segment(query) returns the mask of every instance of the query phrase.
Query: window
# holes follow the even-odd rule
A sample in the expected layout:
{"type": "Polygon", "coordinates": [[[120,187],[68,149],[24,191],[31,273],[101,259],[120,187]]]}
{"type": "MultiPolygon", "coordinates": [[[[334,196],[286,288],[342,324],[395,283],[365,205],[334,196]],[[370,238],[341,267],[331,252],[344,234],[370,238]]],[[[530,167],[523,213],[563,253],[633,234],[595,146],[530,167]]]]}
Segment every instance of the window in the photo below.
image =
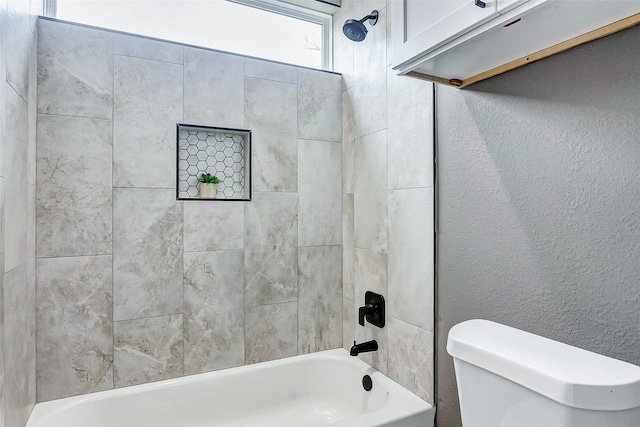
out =
{"type": "Polygon", "coordinates": [[[193,45],[205,47],[314,68],[330,69],[330,53],[331,16],[274,0],[60,0],[46,0],[49,15],[58,19],[69,21],[193,45]]]}

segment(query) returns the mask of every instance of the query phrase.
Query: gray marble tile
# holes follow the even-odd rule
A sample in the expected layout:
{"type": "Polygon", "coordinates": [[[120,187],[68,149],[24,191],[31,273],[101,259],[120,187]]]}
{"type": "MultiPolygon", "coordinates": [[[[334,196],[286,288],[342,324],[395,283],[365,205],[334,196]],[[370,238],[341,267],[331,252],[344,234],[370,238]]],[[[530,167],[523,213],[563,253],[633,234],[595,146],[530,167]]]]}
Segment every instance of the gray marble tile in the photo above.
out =
{"type": "MultiPolygon", "coordinates": [[[[2,70],[6,69],[6,53],[5,31],[0,31],[0,141],[3,141],[3,146],[7,137],[6,135],[8,123],[6,112],[7,96],[6,91],[11,88],[6,82],[5,74],[2,70]]],[[[2,7],[6,8],[6,4],[3,5],[3,1],[0,1],[0,26],[4,26],[4,17],[6,13],[2,7]]],[[[0,158],[0,177],[5,177],[6,175],[4,169],[4,160],[0,158]]]]}
{"type": "Polygon", "coordinates": [[[27,230],[26,237],[27,259],[27,274],[28,282],[35,286],[36,274],[35,270],[36,268],[36,190],[35,185],[27,184],[27,230]]]}
{"type": "Polygon", "coordinates": [[[134,57],[172,63],[183,64],[183,46],[177,44],[148,39],[144,37],[126,35],[124,34],[114,34],[114,54],[134,57]]]}
{"type": "Polygon", "coordinates": [[[389,189],[424,187],[433,187],[433,129],[432,84],[424,81],[395,75],[395,71],[389,68],[387,80],[388,162],[389,167],[388,184],[389,189]]]}
{"type": "Polygon", "coordinates": [[[250,58],[245,58],[245,76],[268,80],[297,84],[298,78],[298,67],[282,64],[275,63],[269,61],[250,58]]]}
{"type": "Polygon", "coordinates": [[[393,317],[389,317],[388,327],[389,331],[388,364],[388,376],[429,403],[434,404],[434,395],[433,334],[415,326],[404,322],[393,317]]]}
{"type": "Polygon", "coordinates": [[[342,123],[342,114],[341,110],[342,104],[341,77],[336,74],[327,73],[314,70],[300,69],[298,73],[298,138],[303,139],[340,142],[342,137],[341,127],[342,123]]]}
{"type": "Polygon", "coordinates": [[[387,124],[386,75],[386,8],[384,2],[377,2],[383,7],[375,7],[375,2],[366,1],[355,3],[355,11],[364,16],[374,9],[379,11],[378,23],[369,32],[364,42],[354,44],[354,80],[358,83],[353,97],[355,122],[354,133],[355,138],[376,132],[386,128],[387,124]]]}
{"type": "Polygon", "coordinates": [[[214,202],[184,201],[184,252],[190,252],[244,249],[244,203],[218,201],[214,202]]]}
{"type": "Polygon", "coordinates": [[[388,1],[394,1],[392,0],[355,0],[357,1],[352,1],[353,5],[353,9],[355,14],[364,16],[369,13],[373,10],[380,10],[386,8],[388,1]]]}
{"type": "MultiPolygon", "coordinates": [[[[386,325],[385,328],[379,328],[368,323],[363,327],[357,324],[357,317],[354,324],[355,330],[355,340],[358,344],[372,340],[376,340],[379,347],[377,351],[360,354],[358,357],[374,368],[386,375],[388,371],[389,329],[386,325]]],[[[355,301],[354,314],[362,304],[362,302],[355,301]]]]}
{"type": "Polygon", "coordinates": [[[298,353],[301,354],[338,348],[342,345],[342,314],[343,310],[341,257],[343,252],[341,246],[318,246],[314,247],[302,247],[298,249],[299,280],[298,311],[298,353]]]}
{"type": "Polygon", "coordinates": [[[255,193],[253,201],[245,205],[245,306],[252,306],[285,302],[296,301],[298,292],[297,283],[297,210],[297,195],[293,193],[255,193]]]}
{"type": "Polygon", "coordinates": [[[387,243],[387,190],[386,186],[387,178],[387,140],[386,131],[381,131],[355,140],[354,153],[354,215],[355,247],[358,248],[379,251],[386,251],[387,243]]]}
{"type": "MultiPolygon", "coordinates": [[[[0,3],[0,24],[2,24],[2,29],[6,28],[6,21],[7,17],[6,16],[8,12],[8,0],[2,0],[0,3]]],[[[6,48],[5,36],[6,36],[5,31],[0,31],[0,47],[6,48]]],[[[0,65],[5,65],[6,55],[6,49],[3,49],[0,53],[0,65]]],[[[5,74],[5,71],[0,71],[1,74],[5,74]]],[[[6,68],[0,68],[0,70],[6,70],[6,68]]]]}
{"type": "MultiPolygon", "coordinates": [[[[6,31],[4,31],[7,11],[7,7],[6,0],[0,1],[0,34],[0,142],[0,150],[4,151],[5,131],[6,118],[5,114],[6,94],[5,96],[6,78],[6,31]]],[[[4,215],[5,211],[4,202],[4,169],[3,165],[4,161],[0,159],[0,243],[0,279],[0,355],[4,355],[4,346],[3,334],[4,328],[4,300],[3,296],[4,276],[4,244],[5,240],[4,229],[4,215]]],[[[4,356],[0,357],[0,426],[4,427],[4,356]]]]}
{"type": "Polygon", "coordinates": [[[393,44],[392,42],[393,38],[392,29],[393,22],[392,13],[392,8],[389,0],[385,9],[386,13],[385,22],[386,20],[386,66],[388,67],[392,65],[392,48],[393,44]]]}
{"type": "Polygon", "coordinates": [[[183,375],[183,314],[114,322],[114,384],[116,388],[156,381],[178,377],[183,375]]]}
{"type": "Polygon", "coordinates": [[[387,273],[388,257],[386,253],[364,250],[355,248],[355,271],[354,273],[355,279],[354,302],[358,305],[363,305],[366,291],[372,291],[380,294],[388,299],[388,277],[387,273]]]}
{"type": "Polygon", "coordinates": [[[36,359],[35,342],[35,313],[36,297],[35,286],[28,283],[26,263],[4,274],[4,300],[5,310],[4,339],[5,351],[4,355],[5,365],[5,384],[4,389],[5,397],[5,422],[7,426],[23,426],[36,402],[36,380],[35,363],[36,359]]]}
{"type": "Polygon", "coordinates": [[[297,305],[294,301],[289,303],[250,307],[245,308],[245,364],[251,364],[293,356],[297,354],[297,305]]]}
{"type": "Polygon", "coordinates": [[[380,79],[360,84],[355,89],[353,98],[354,110],[354,137],[357,138],[383,130],[387,127],[387,100],[385,95],[386,91],[386,75],[380,79]]]}
{"type": "Polygon", "coordinates": [[[348,19],[354,19],[355,13],[352,8],[355,2],[349,1],[345,1],[337,11],[333,14],[333,50],[334,70],[342,74],[342,89],[343,91],[354,86],[355,82],[354,77],[354,47],[355,43],[348,39],[343,32],[343,23],[348,19]]]}
{"type": "Polygon", "coordinates": [[[29,70],[31,46],[35,43],[35,37],[30,28],[29,1],[20,0],[20,1],[13,0],[8,2],[8,6],[3,29],[6,33],[6,80],[20,96],[23,100],[27,101],[28,97],[29,83],[29,70]]]}
{"type": "MultiPolygon", "coordinates": [[[[355,269],[354,316],[360,306],[364,304],[365,291],[372,291],[380,294],[388,299],[387,268],[387,255],[383,253],[359,249],[355,249],[355,269]]],[[[365,321],[365,327],[355,324],[355,339],[359,343],[375,339],[378,343],[379,347],[378,351],[360,355],[359,357],[372,366],[384,373],[388,372],[387,371],[388,328],[379,328],[370,324],[365,321]]]]}
{"type": "Polygon", "coordinates": [[[353,105],[355,89],[352,88],[342,93],[342,155],[343,153],[342,167],[343,193],[353,193],[354,171],[354,138],[355,126],[354,109],[353,105]]]}
{"type": "MultiPolygon", "coordinates": [[[[386,55],[387,38],[386,27],[387,13],[386,2],[381,0],[377,8],[372,1],[361,1],[355,2],[354,13],[358,16],[364,16],[370,13],[373,9],[377,9],[379,13],[378,21],[374,27],[370,27],[370,29],[365,40],[359,43],[354,43],[354,78],[358,85],[384,79],[387,64],[386,55]]],[[[377,95],[384,98],[382,94],[377,95]]]]}
{"type": "Polygon", "coordinates": [[[343,256],[342,260],[343,266],[343,297],[349,299],[354,300],[354,260],[355,254],[354,237],[354,198],[353,194],[343,194],[343,216],[342,220],[343,230],[343,256]]]}
{"type": "Polygon", "coordinates": [[[56,22],[41,20],[38,23],[38,112],[42,113],[111,119],[112,115],[113,97],[113,35],[109,32],[56,22]]]}
{"type": "Polygon", "coordinates": [[[185,374],[192,374],[244,365],[244,251],[222,251],[220,252],[201,252],[184,254],[185,335],[184,340],[184,364],[185,374]]]}
{"type": "Polygon", "coordinates": [[[29,0],[30,13],[31,23],[30,27],[32,32],[37,33],[37,26],[38,16],[44,15],[44,2],[37,0],[29,0]]]}
{"type": "Polygon", "coordinates": [[[114,189],[113,225],[114,273],[113,279],[114,301],[114,320],[122,320],[179,313],[183,313],[183,211],[181,203],[176,202],[174,190],[148,189],[114,189]]]}
{"type": "Polygon", "coordinates": [[[37,398],[39,402],[71,396],[105,390],[113,388],[112,279],[112,256],[97,256],[95,257],[70,257],[41,259],[37,261],[38,292],[37,299],[37,398]]]}
{"type": "Polygon", "coordinates": [[[184,94],[185,102],[184,119],[186,123],[232,128],[244,128],[244,61],[242,57],[194,48],[185,47],[184,60],[184,94]]]}
{"type": "MultiPolygon", "coordinates": [[[[0,3],[0,24],[2,24],[2,29],[6,28],[6,22],[8,11],[8,0],[2,0],[0,3]]],[[[0,47],[4,47],[5,49],[0,52],[0,65],[4,65],[6,59],[6,43],[5,41],[6,31],[0,31],[0,47]]],[[[5,75],[6,68],[0,68],[0,74],[5,75]]]]}
{"type": "Polygon", "coordinates": [[[5,385],[4,372],[3,372],[1,373],[0,374],[0,427],[6,427],[5,420],[5,400],[4,393],[5,385]]]}
{"type": "Polygon", "coordinates": [[[296,192],[298,188],[298,141],[294,134],[288,134],[259,131],[252,133],[252,181],[253,191],[269,191],[296,192]]]}
{"type": "Polygon", "coordinates": [[[433,331],[434,289],[434,221],[433,188],[397,190],[389,193],[389,231],[388,254],[389,288],[388,309],[390,315],[428,331],[433,331]]]}
{"type": "Polygon", "coordinates": [[[3,0],[4,5],[1,6],[6,14],[8,11],[9,13],[13,12],[18,14],[27,15],[30,13],[30,0],[3,0]]]}
{"type": "Polygon", "coordinates": [[[343,324],[342,328],[343,334],[343,348],[349,350],[353,344],[355,340],[355,328],[357,320],[355,314],[355,306],[354,301],[349,299],[343,298],[343,324]]]}
{"type": "Polygon", "coordinates": [[[298,204],[299,208],[298,241],[298,246],[341,245],[342,241],[341,159],[342,155],[341,143],[320,141],[300,140],[298,144],[298,204]]]}
{"type": "Polygon", "coordinates": [[[27,159],[27,183],[35,186],[36,180],[36,161],[37,117],[37,39],[31,46],[31,57],[29,65],[29,78],[28,97],[27,101],[28,105],[28,136],[27,159]]]}
{"type": "Polygon", "coordinates": [[[175,188],[176,136],[176,123],[182,122],[183,114],[183,86],[182,81],[183,71],[181,65],[115,55],[114,90],[113,156],[113,186],[120,187],[175,188]]]}
{"type": "Polygon", "coordinates": [[[112,155],[111,120],[48,115],[39,115],[37,127],[38,134],[37,157],[37,167],[39,172],[37,178],[37,257],[52,257],[108,254],[112,252],[111,238],[112,232],[112,155]]]}
{"type": "Polygon", "coordinates": [[[253,78],[245,78],[245,127],[256,131],[265,132],[285,133],[291,135],[296,135],[297,129],[297,85],[253,78]]]}
{"type": "Polygon", "coordinates": [[[6,122],[3,158],[5,178],[5,216],[4,220],[5,236],[4,272],[7,272],[26,262],[27,258],[26,236],[27,232],[27,182],[28,128],[28,111],[26,103],[20,97],[7,83],[1,82],[5,87],[6,102],[5,113],[6,122]]]}

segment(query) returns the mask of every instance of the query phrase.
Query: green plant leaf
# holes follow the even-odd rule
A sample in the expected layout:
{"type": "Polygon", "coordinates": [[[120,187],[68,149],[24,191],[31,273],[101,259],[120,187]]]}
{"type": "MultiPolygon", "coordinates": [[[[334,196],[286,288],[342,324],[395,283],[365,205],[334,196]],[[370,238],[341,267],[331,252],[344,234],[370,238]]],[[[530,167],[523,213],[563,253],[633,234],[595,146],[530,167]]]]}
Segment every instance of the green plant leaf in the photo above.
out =
{"type": "Polygon", "coordinates": [[[208,173],[202,173],[198,181],[202,183],[213,184],[219,184],[220,180],[214,175],[212,175],[208,173]]]}

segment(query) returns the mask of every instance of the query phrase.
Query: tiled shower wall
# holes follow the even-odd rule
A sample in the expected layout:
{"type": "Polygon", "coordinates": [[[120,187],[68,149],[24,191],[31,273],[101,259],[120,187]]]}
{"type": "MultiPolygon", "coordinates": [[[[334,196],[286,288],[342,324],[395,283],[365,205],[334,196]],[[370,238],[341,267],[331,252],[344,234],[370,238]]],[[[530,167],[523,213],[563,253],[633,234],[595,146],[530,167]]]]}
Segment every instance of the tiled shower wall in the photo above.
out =
{"type": "Polygon", "coordinates": [[[342,346],[341,111],[341,76],[51,21],[39,21],[37,156],[37,399],[41,401],[241,365],[342,346]],[[175,123],[252,129],[253,133],[253,198],[252,202],[175,201],[175,123]]]}
{"type": "Polygon", "coordinates": [[[390,66],[391,55],[390,22],[387,4],[394,0],[343,0],[341,10],[334,15],[335,70],[343,74],[343,193],[344,227],[344,344],[348,348],[354,340],[376,339],[380,345],[378,352],[365,354],[361,357],[402,385],[433,404],[434,234],[433,195],[433,109],[432,84],[406,77],[397,77],[390,66]],[[364,328],[358,325],[355,314],[364,301],[364,294],[368,289],[380,293],[387,299],[387,325],[383,330],[366,323],[364,328]],[[358,44],[348,40],[342,33],[342,26],[346,19],[359,19],[376,9],[380,12],[378,23],[370,29],[366,39],[358,44]]]}
{"type": "Polygon", "coordinates": [[[36,60],[36,18],[41,2],[25,0],[0,0],[0,426],[23,427],[35,404],[36,372],[36,350],[35,327],[36,314],[35,261],[35,226],[36,60]]]}

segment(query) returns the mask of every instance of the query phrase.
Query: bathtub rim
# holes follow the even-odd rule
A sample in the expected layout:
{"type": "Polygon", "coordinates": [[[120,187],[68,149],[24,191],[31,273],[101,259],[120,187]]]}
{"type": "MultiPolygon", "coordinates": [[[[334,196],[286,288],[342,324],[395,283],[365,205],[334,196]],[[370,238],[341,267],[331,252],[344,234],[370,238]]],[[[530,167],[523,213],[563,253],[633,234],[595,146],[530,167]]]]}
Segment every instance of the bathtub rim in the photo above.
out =
{"type": "Polygon", "coordinates": [[[116,397],[125,397],[138,395],[150,391],[190,385],[233,376],[239,374],[246,375],[264,370],[288,365],[293,362],[300,363],[306,360],[330,360],[351,365],[363,374],[370,375],[374,382],[382,385],[387,389],[388,397],[387,402],[380,409],[358,416],[355,425],[352,419],[344,420],[331,425],[335,427],[352,427],[385,425],[397,418],[397,411],[401,411],[403,416],[411,418],[424,413],[431,414],[430,419],[434,417],[435,409],[432,405],[400,385],[384,374],[360,359],[352,356],[343,348],[334,349],[294,356],[275,360],[189,375],[174,378],[68,397],[37,403],[25,427],[40,427],[44,417],[49,417],[54,413],[71,409],[84,404],[116,397]]]}

